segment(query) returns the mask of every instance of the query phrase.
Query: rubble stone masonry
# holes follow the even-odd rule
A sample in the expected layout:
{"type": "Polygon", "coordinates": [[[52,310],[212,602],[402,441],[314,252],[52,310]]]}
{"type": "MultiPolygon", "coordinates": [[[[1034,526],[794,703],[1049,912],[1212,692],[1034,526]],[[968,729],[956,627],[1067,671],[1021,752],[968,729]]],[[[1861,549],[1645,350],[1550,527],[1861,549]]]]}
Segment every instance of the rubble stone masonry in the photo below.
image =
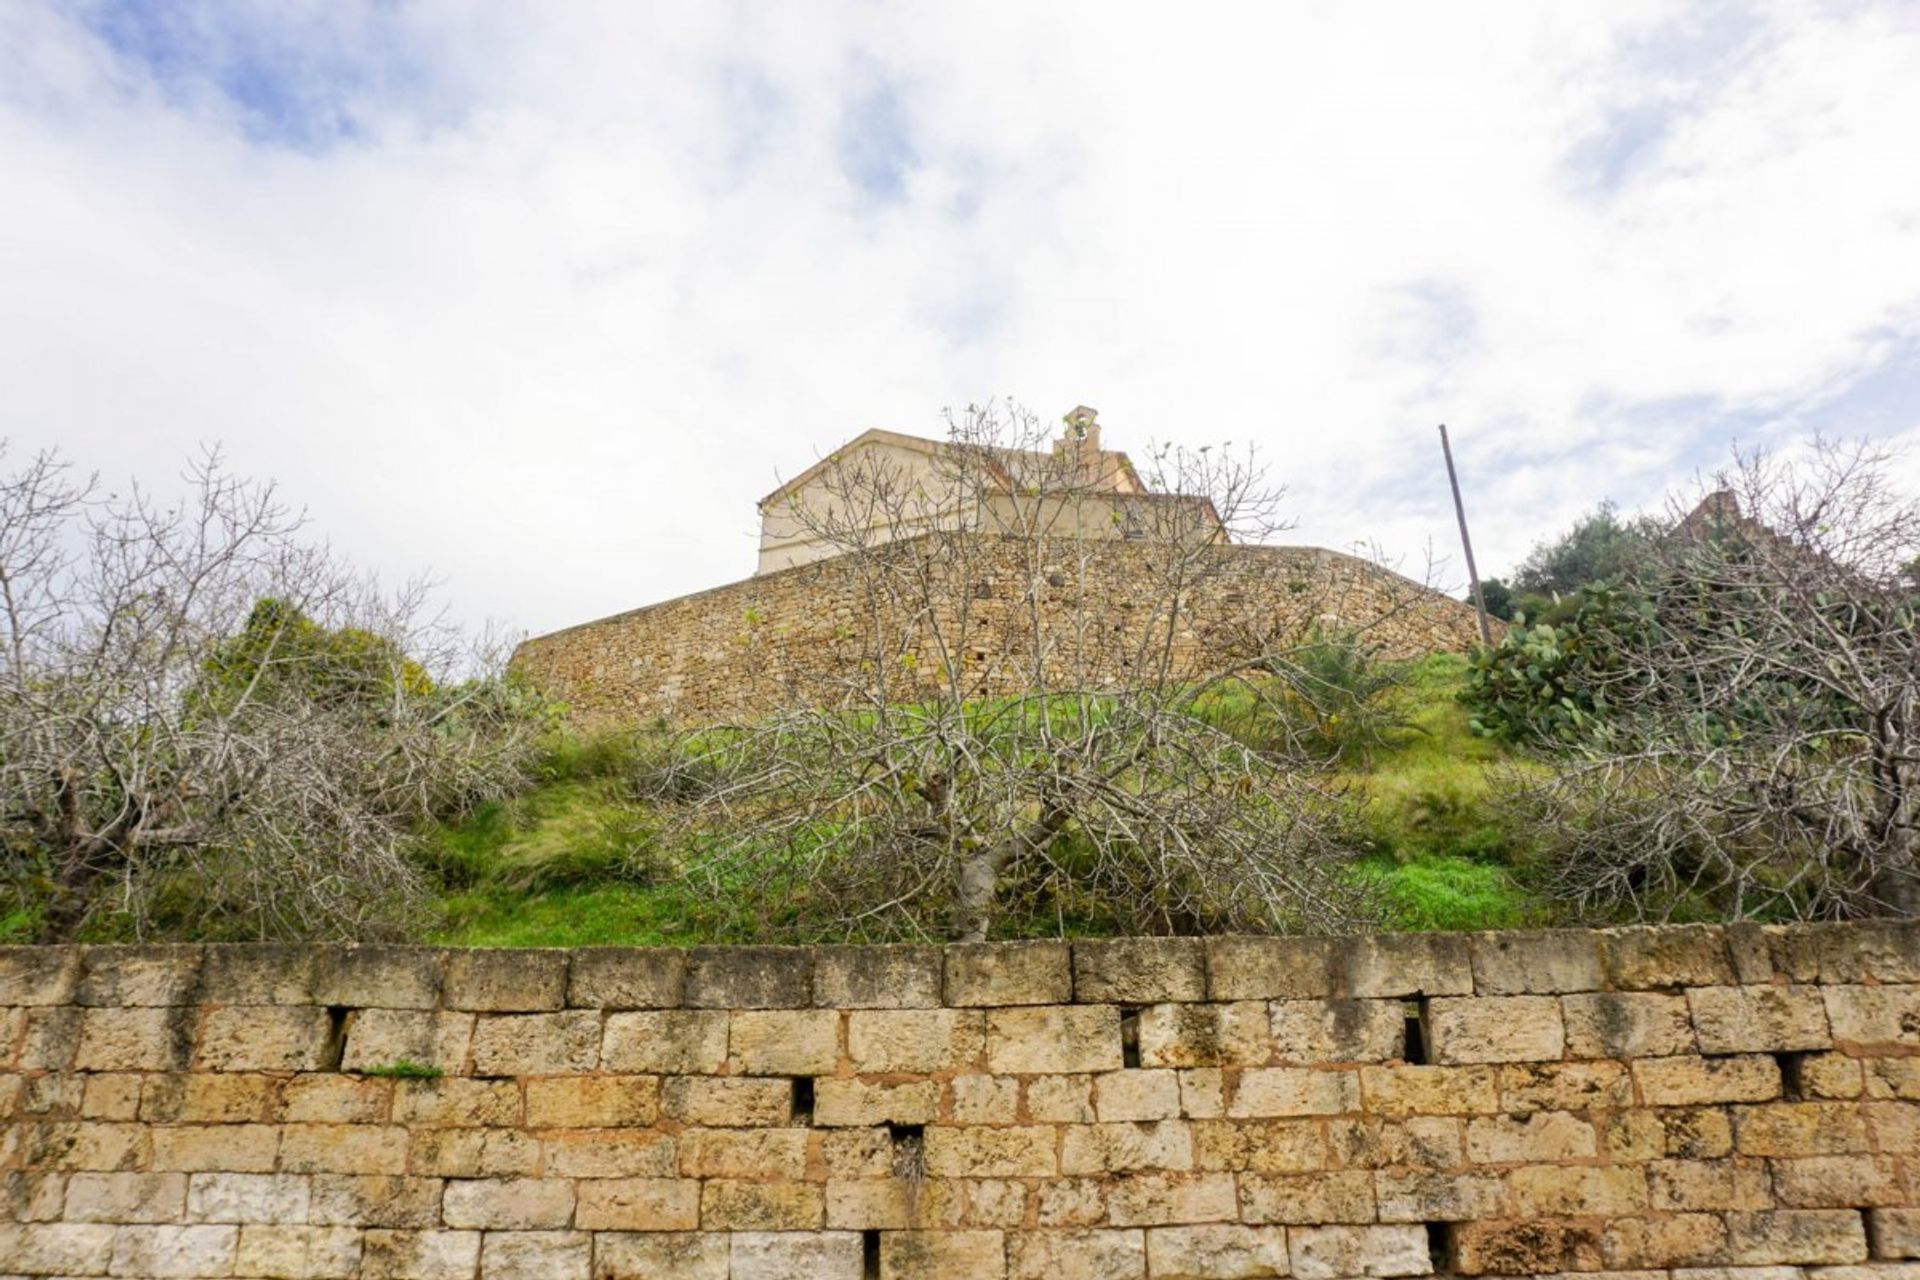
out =
{"type": "Polygon", "coordinates": [[[228,946],[0,948],[0,1275],[271,1280],[1195,1280],[1611,1273],[1641,1280],[1915,1280],[1920,1260],[1920,925],[1867,923],[1314,939],[1167,939],[872,948],[517,951],[228,946]]]}
{"type": "MultiPolygon", "coordinates": [[[[866,686],[876,645],[873,601],[853,560],[843,557],[782,570],[530,639],[514,654],[513,667],[543,692],[568,703],[577,722],[596,724],[666,720],[692,724],[762,714],[796,704],[831,705],[848,695],[848,679],[866,686]]],[[[964,639],[964,651],[954,655],[983,696],[1023,692],[1032,666],[1030,591],[1050,646],[1048,664],[1059,678],[1080,658],[1097,682],[1125,682],[1143,630],[1166,620],[1165,548],[1146,542],[1056,540],[1038,553],[1025,539],[976,535],[964,558],[967,581],[920,597],[943,599],[942,636],[949,648],[964,639]],[[963,629],[952,618],[953,596],[964,597],[969,620],[963,629]]],[[[1478,640],[1473,609],[1359,557],[1314,548],[1229,545],[1207,550],[1182,601],[1171,647],[1174,673],[1211,673],[1228,654],[1265,640],[1299,641],[1315,626],[1354,631],[1385,656],[1411,658],[1437,651],[1463,651],[1478,640]]],[[[880,610],[890,673],[938,672],[940,647],[905,624],[898,597],[880,610]]],[[[892,555],[912,555],[921,540],[905,539],[888,548],[892,555]]],[[[914,696],[902,674],[893,674],[904,701],[914,696]]]]}

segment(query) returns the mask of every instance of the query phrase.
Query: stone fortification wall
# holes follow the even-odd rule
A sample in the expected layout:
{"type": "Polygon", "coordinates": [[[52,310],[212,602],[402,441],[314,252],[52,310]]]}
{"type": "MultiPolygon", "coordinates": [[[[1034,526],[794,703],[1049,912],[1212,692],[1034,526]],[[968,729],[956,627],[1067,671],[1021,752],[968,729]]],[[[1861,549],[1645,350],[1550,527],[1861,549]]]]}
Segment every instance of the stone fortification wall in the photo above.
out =
{"type": "MultiPolygon", "coordinates": [[[[873,649],[873,601],[851,561],[841,557],[775,572],[528,640],[516,651],[514,667],[588,723],[667,720],[695,723],[759,715],[792,704],[836,704],[873,649]]],[[[1366,640],[1394,658],[1465,649],[1478,638],[1472,608],[1356,557],[1314,548],[1223,546],[1211,549],[1199,584],[1186,594],[1173,652],[1179,670],[1214,670],[1228,650],[1265,637],[1297,638],[1318,621],[1334,628],[1366,628],[1366,640]]],[[[955,585],[970,613],[966,654],[983,696],[1026,689],[1032,649],[1022,601],[1030,588],[1038,595],[1050,647],[1050,667],[1062,674],[1078,659],[1090,660],[1100,681],[1124,681],[1128,670],[1119,661],[1165,597],[1156,562],[1166,551],[1144,542],[1057,542],[1058,557],[1033,564],[1030,542],[981,536],[989,552],[969,560],[967,582],[955,585]],[[1098,632],[1078,650],[1076,622],[1090,618],[1098,632]]],[[[938,670],[933,646],[908,634],[897,609],[882,605],[888,631],[917,662],[895,664],[900,672],[938,670]]],[[[892,554],[912,554],[915,539],[893,546],[892,554]]],[[[958,634],[948,616],[944,634],[958,634]]]]}
{"type": "Polygon", "coordinates": [[[1640,1280],[1912,1280],[1920,1253],[1920,927],[1873,925],[1312,939],[1209,939],[882,948],[533,951],[211,947],[0,950],[0,1266],[6,1275],[414,1280],[1157,1280],[1631,1272],[1640,1280]]]}

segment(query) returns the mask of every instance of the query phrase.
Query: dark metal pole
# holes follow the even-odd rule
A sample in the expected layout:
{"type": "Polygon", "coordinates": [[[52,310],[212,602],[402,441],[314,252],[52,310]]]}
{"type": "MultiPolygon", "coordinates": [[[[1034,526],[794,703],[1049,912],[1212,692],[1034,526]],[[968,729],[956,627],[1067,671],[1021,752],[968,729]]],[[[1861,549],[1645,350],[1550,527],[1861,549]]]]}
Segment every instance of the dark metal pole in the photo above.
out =
{"type": "Polygon", "coordinates": [[[1483,593],[1477,572],[1459,485],[1452,455],[1446,425],[1440,424],[1439,431],[1466,561],[1483,644],[1488,648],[1492,647],[1491,631],[1483,593]]]}

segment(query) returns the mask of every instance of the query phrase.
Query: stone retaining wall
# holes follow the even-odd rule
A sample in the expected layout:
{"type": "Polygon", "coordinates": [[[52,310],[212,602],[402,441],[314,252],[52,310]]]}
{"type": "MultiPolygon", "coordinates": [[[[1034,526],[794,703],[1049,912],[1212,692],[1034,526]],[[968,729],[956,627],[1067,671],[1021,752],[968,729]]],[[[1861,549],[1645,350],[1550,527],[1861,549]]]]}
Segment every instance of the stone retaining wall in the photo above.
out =
{"type": "Polygon", "coordinates": [[[1039,1280],[1631,1273],[1685,1280],[1914,1280],[1920,1255],[1920,927],[1880,925],[1399,936],[1338,940],[1144,940],[904,948],[492,951],[308,947],[0,948],[0,1275],[410,1280],[1039,1280]]]}

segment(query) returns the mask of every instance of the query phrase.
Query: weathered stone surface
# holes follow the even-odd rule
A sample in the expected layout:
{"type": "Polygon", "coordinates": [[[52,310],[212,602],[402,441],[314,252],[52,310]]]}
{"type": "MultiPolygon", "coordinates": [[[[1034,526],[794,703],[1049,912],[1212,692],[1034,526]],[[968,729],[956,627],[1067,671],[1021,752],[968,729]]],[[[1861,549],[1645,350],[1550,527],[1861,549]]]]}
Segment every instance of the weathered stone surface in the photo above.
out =
{"type": "Polygon", "coordinates": [[[1872,1256],[1877,1259],[1920,1259],[1920,1207],[1881,1208],[1871,1209],[1866,1216],[1872,1256]]]}
{"type": "Polygon", "coordinates": [[[309,1221],[312,1179],[305,1175],[294,1175],[203,1172],[186,1175],[189,1179],[185,1205],[185,1221],[199,1223],[296,1223],[309,1221]]]}
{"type": "Polygon", "coordinates": [[[841,1016],[837,1010],[802,1010],[739,1011],[731,1014],[728,1063],[733,1073],[749,1075],[825,1075],[833,1073],[838,1062],[841,1016]]]}
{"type": "Polygon", "coordinates": [[[354,1012],[348,1020],[342,1068],[349,1071],[365,1071],[410,1062],[451,1074],[460,1074],[466,1068],[475,1020],[474,1014],[370,1008],[354,1012]]]}
{"type": "Polygon", "coordinates": [[[696,1008],[725,1009],[759,1009],[804,1008],[813,1004],[813,950],[795,947],[718,947],[692,949],[687,953],[686,1004],[696,1008]]]}
{"type": "Polygon", "coordinates": [[[974,1066],[980,1059],[984,1045],[986,1014],[972,1009],[908,1009],[904,1010],[856,1010],[847,1017],[848,1058],[854,1071],[862,1073],[903,1072],[938,1072],[974,1066]]]}
{"type": "Polygon", "coordinates": [[[1630,928],[1604,931],[1599,937],[1608,985],[1619,990],[1660,990],[1686,986],[1731,985],[1736,981],[1724,932],[1719,926],[1696,925],[1630,928]]]}
{"type": "Polygon", "coordinates": [[[249,1224],[241,1226],[234,1264],[236,1275],[270,1277],[276,1280],[351,1280],[359,1274],[362,1252],[362,1233],[349,1228],[286,1224],[249,1224]]]}
{"type": "Polygon", "coordinates": [[[1123,1227],[1187,1223],[1232,1222],[1239,1214],[1234,1176],[1226,1173],[1204,1173],[1149,1172],[1119,1180],[1106,1189],[1107,1219],[1111,1225],[1123,1227]]]}
{"type": "Polygon", "coordinates": [[[589,1179],[578,1184],[578,1201],[574,1224],[582,1230],[661,1231],[691,1230],[699,1226],[700,1182],[688,1179],[642,1178],[589,1179]]]}
{"type": "Polygon", "coordinates": [[[792,1083],[782,1079],[675,1077],[665,1080],[662,1097],[664,1114],[682,1123],[708,1127],[749,1127],[786,1125],[792,1121],[792,1083]]]}
{"type": "Polygon", "coordinates": [[[569,956],[567,952],[523,949],[503,950],[470,949],[450,953],[445,964],[443,1005],[448,1009],[490,1012],[533,1012],[561,1009],[567,1002],[569,956]]]}
{"type": "Polygon", "coordinates": [[[1441,1064],[1496,1063],[1558,1060],[1565,1052],[1565,1036],[1559,1001],[1551,996],[1514,996],[1432,1000],[1428,1006],[1428,1027],[1434,1059],[1441,1064]]]}
{"type": "Polygon", "coordinates": [[[1209,998],[1216,1001],[1325,998],[1333,996],[1341,979],[1337,941],[1319,937],[1246,937],[1226,936],[1205,939],[1209,998]]]}
{"type": "Polygon", "coordinates": [[[1390,934],[1343,939],[1337,944],[1336,959],[1341,977],[1339,994],[1355,997],[1468,996],[1474,991],[1470,954],[1466,938],[1455,934],[1390,934]]]}
{"type": "Polygon", "coordinates": [[[318,954],[313,977],[314,1002],[321,1005],[370,1009],[433,1009],[439,1002],[445,962],[444,952],[420,948],[368,946],[323,948],[318,954]]]}
{"type": "Polygon", "coordinates": [[[1273,1056],[1282,1063],[1317,1064],[1391,1060],[1404,1056],[1407,1007],[1398,1000],[1331,1000],[1277,1000],[1269,1006],[1273,1056]]]}
{"type": "Polygon", "coordinates": [[[1330,1071],[1291,1067],[1248,1069],[1242,1072],[1228,1104],[1228,1115],[1232,1117],[1278,1117],[1316,1114],[1327,1115],[1358,1109],[1359,1090],[1357,1073],[1347,1071],[1330,1071]]]}
{"type": "Polygon", "coordinates": [[[419,1231],[369,1230],[365,1236],[362,1265],[363,1280],[473,1280],[479,1263],[482,1234],[476,1231],[423,1230],[419,1231]]]}
{"type": "Polygon", "coordinates": [[[1758,1212],[1730,1212],[1727,1216],[1729,1261],[1741,1266],[1797,1264],[1843,1264],[1864,1261],[1868,1254],[1863,1216],[1855,1210],[1804,1210],[1782,1209],[1758,1212]]]}
{"type": "Polygon", "coordinates": [[[1013,1126],[994,1128],[932,1128],[925,1133],[924,1170],[932,1176],[952,1178],[1049,1176],[1058,1172],[1056,1157],[1056,1132],[1051,1126],[1013,1126]]]}
{"type": "Polygon", "coordinates": [[[1070,945],[1061,942],[963,944],[946,948],[944,962],[944,1003],[954,1006],[996,1006],[1058,1004],[1073,999],[1070,945]]]}
{"type": "Polygon", "coordinates": [[[232,1225],[156,1225],[121,1227],[115,1232],[110,1269],[114,1275],[154,1280],[229,1275],[237,1252],[240,1228],[232,1225]]]}
{"type": "Polygon", "coordinates": [[[1697,1045],[1687,997],[1649,992],[1598,992],[1563,996],[1562,1005],[1567,1037],[1567,1056],[1574,1058],[1623,1058],[1669,1056],[1694,1053],[1697,1045]]]}
{"type": "Polygon", "coordinates": [[[481,1274],[484,1280],[588,1280],[590,1273],[591,1237],[584,1233],[565,1231],[488,1231],[484,1237],[481,1252],[481,1274]]]}
{"type": "Polygon", "coordinates": [[[1291,1274],[1285,1229],[1225,1223],[1154,1228],[1145,1233],[1149,1271],[1155,1280],[1266,1280],[1291,1274]]]}
{"type": "Polygon", "coordinates": [[[1363,1067],[1358,1071],[1364,1108],[1383,1116],[1401,1116],[1413,1114],[1461,1114],[1490,1113],[1502,1108],[1495,1069],[1485,1066],[1389,1065],[1363,1067]]]}
{"type": "Polygon", "coordinates": [[[573,1214],[575,1199],[574,1183],[560,1179],[509,1178],[505,1179],[451,1180],[445,1185],[442,1208],[443,1220],[448,1227],[494,1230],[525,1230],[567,1227],[573,1214]]]}
{"type": "Polygon", "coordinates": [[[1920,1049],[1920,986],[1829,986],[1822,990],[1834,1040],[1857,1051],[1880,1052],[1920,1049]]]}
{"type": "Polygon", "coordinates": [[[610,1014],[606,1021],[601,1059],[604,1069],[620,1072],[643,1072],[682,1075],[717,1074],[725,1068],[728,1047],[729,1015],[724,1011],[664,1010],[610,1014]]]}
{"type": "Polygon", "coordinates": [[[0,1007],[59,1006],[71,1003],[82,972],[82,951],[69,947],[0,946],[0,1007]]]}
{"type": "Polygon", "coordinates": [[[576,949],[572,954],[568,980],[568,1004],[573,1007],[611,1010],[676,1008],[684,1002],[686,983],[686,952],[676,948],[626,948],[606,947],[576,949]]]}
{"type": "Polygon", "coordinates": [[[744,1231],[734,1235],[731,1244],[731,1280],[792,1280],[803,1276],[811,1280],[860,1280],[863,1265],[861,1239],[856,1233],[838,1232],[797,1233],[744,1231]]]}
{"type": "Polygon", "coordinates": [[[541,1134],[542,1170],[547,1176],[563,1178],[595,1178],[669,1175],[675,1171],[676,1145],[674,1137],[654,1130],[624,1129],[571,1129],[546,1131],[541,1134]]]}
{"type": "Polygon", "coordinates": [[[603,1232],[596,1235],[594,1245],[594,1280],[729,1280],[730,1239],[723,1233],[662,1233],[630,1234],[603,1232]]]}
{"type": "Polygon", "coordinates": [[[1596,1134],[1592,1122],[1583,1116],[1566,1112],[1541,1111],[1523,1114],[1471,1118],[1466,1127],[1466,1151],[1468,1160],[1475,1164],[1554,1163],[1597,1156],[1596,1134]]]}
{"type": "Polygon", "coordinates": [[[111,1173],[79,1172],[67,1179],[63,1220],[74,1222],[162,1223],[178,1221],[184,1211],[187,1189],[187,1174],[178,1172],[146,1173],[127,1172],[111,1173]]]}
{"type": "Polygon", "coordinates": [[[428,1228],[439,1224],[444,1183],[438,1178],[383,1175],[317,1174],[299,1180],[310,1183],[308,1220],[316,1224],[387,1228],[428,1228]]]}
{"type": "Polygon", "coordinates": [[[792,1181],[773,1182],[709,1179],[701,1184],[700,1220],[705,1228],[755,1232],[816,1232],[824,1223],[824,1192],[819,1185],[792,1181]]]}
{"type": "Polygon", "coordinates": [[[321,953],[313,947],[295,944],[221,944],[204,946],[197,998],[213,1005],[320,1004],[313,984],[321,953]]]}
{"type": "Polygon", "coordinates": [[[1394,1277],[1424,1275],[1433,1272],[1424,1229],[1405,1226],[1344,1226],[1294,1227],[1288,1230],[1293,1275],[1300,1280],[1340,1280],[1347,1277],[1394,1277]]]}
{"type": "Polygon", "coordinates": [[[601,1015],[595,1011],[573,1010],[558,1013],[481,1015],[475,1023],[471,1047],[472,1071],[479,1076],[539,1075],[591,1071],[599,1064],[602,1029],[601,1015]]]}
{"type": "Polygon", "coordinates": [[[1060,1172],[1071,1175],[1132,1172],[1142,1170],[1184,1170],[1192,1168],[1192,1138],[1186,1123],[1178,1121],[1132,1124],[1099,1124],[1067,1127],[1060,1133],[1060,1172]]]}
{"type": "Polygon", "coordinates": [[[1242,1001],[1220,1004],[1163,1003],[1150,1006],[1139,1013],[1136,1030],[1141,1065],[1148,1067],[1199,1067],[1266,1064],[1274,1058],[1274,1044],[1266,1001],[1242,1001]]]}
{"type": "Polygon", "coordinates": [[[1426,1169],[1382,1169],[1374,1174],[1378,1216],[1382,1222],[1451,1222],[1503,1217],[1509,1210],[1509,1198],[1504,1180],[1496,1174],[1452,1172],[1426,1169]]]}
{"type": "Polygon", "coordinates": [[[1506,1177],[1515,1214],[1528,1217],[1615,1215],[1638,1212],[1647,1208],[1648,1198],[1646,1172],[1638,1166],[1530,1166],[1513,1170],[1506,1177]]]}
{"type": "Polygon", "coordinates": [[[194,1018],[192,1010],[184,1007],[88,1008],[82,1015],[72,1064],[82,1071],[164,1071],[184,1066],[191,1050],[194,1018]]]}
{"type": "Polygon", "coordinates": [[[1471,935],[1469,945],[1475,992],[1481,995],[1552,994],[1597,991],[1604,983],[1598,937],[1588,930],[1544,930],[1531,932],[1490,933],[1471,935]]]}
{"type": "Polygon", "coordinates": [[[197,1069],[213,1071],[312,1071],[333,1065],[328,1061],[333,1048],[330,1019],[324,1008],[292,1005],[218,1008],[207,1011],[194,1061],[197,1069]]]}
{"type": "MultiPolygon", "coordinates": [[[[1178,1117],[1182,1113],[1178,1073],[1168,1069],[1110,1071],[1092,1079],[1097,1118],[1105,1122],[1128,1121],[1154,1121],[1178,1117]]],[[[1031,1108],[1032,1090],[1030,1086],[1029,1096],[1031,1108]]]]}
{"type": "Polygon", "coordinates": [[[1733,1117],[1736,1149],[1743,1155],[1784,1157],[1838,1154],[1868,1150],[1869,1142],[1864,1116],[1858,1108],[1842,1103],[1780,1103],[1734,1108],[1733,1117]]]}
{"type": "Polygon", "coordinates": [[[929,1080],[889,1083],[823,1078],[816,1086],[813,1122],[821,1126],[861,1126],[881,1124],[929,1124],[937,1119],[940,1095],[939,1082],[929,1080]]]}
{"type": "Polygon", "coordinates": [[[800,1179],[807,1173],[808,1131],[803,1129],[707,1129],[684,1131],[677,1139],[681,1175],[691,1177],[735,1179],[758,1178],[800,1179]]]}
{"type": "MultiPolygon", "coordinates": [[[[448,1078],[444,1079],[398,1081],[394,1092],[392,1118],[397,1123],[426,1128],[479,1126],[496,1127],[516,1127],[522,1119],[522,1088],[515,1081],[448,1078]]],[[[534,1086],[549,1083],[535,1080],[534,1086]]]]}
{"type": "Polygon", "coordinates": [[[1452,1231],[1452,1262],[1459,1274],[1504,1276],[1535,1275],[1598,1270],[1601,1265],[1599,1230],[1591,1224],[1546,1220],[1491,1220],[1460,1224],[1452,1231]]]}
{"type": "Polygon", "coordinates": [[[546,1078],[525,1084],[526,1123],[531,1127],[592,1128],[652,1125],[660,1114],[660,1080],[650,1076],[546,1078]]]}
{"type": "MultiPolygon", "coordinates": [[[[281,1128],[278,1164],[280,1171],[298,1173],[405,1174],[410,1133],[402,1126],[360,1125],[290,1124],[281,1128]]],[[[241,1167],[230,1161],[224,1167],[241,1167]]]]}
{"type": "Polygon", "coordinates": [[[1109,1006],[1089,1005],[994,1009],[989,1013],[987,1025],[987,1061],[990,1071],[1010,1074],[1091,1072],[1118,1069],[1123,1065],[1119,1009],[1109,1006]]]}
{"type": "Polygon", "coordinates": [[[1131,938],[1077,941],[1072,948],[1074,999],[1079,1002],[1139,1005],[1171,1001],[1201,1001],[1207,996],[1206,960],[1202,941],[1189,938],[1131,938]]]}
{"type": "Polygon", "coordinates": [[[1007,1237],[1009,1280],[1139,1280],[1146,1275],[1145,1232],[1138,1230],[1057,1230],[1012,1232],[1007,1237]]]}
{"type": "Polygon", "coordinates": [[[1371,1223],[1377,1218],[1372,1175],[1361,1170],[1304,1175],[1241,1175],[1238,1180],[1242,1220],[1249,1223],[1279,1223],[1303,1225],[1371,1223]]]}
{"type": "Polygon", "coordinates": [[[814,974],[814,1004],[824,1009],[906,1009],[937,1008],[942,1004],[943,954],[940,948],[929,946],[869,946],[825,949],[817,953],[814,974]]]}
{"type": "Polygon", "coordinates": [[[1831,1044],[1824,1003],[1818,989],[1803,987],[1757,986],[1697,987],[1687,992],[1702,1053],[1715,1054],[1820,1049],[1831,1044]]]}
{"type": "Polygon", "coordinates": [[[198,1001],[202,948],[195,945],[88,946],[82,953],[83,969],[72,1002],[85,1006],[159,1006],[191,1004],[198,1001]]]}
{"type": "Polygon", "coordinates": [[[1781,1085],[1778,1064],[1769,1056],[1750,1055],[1715,1058],[1683,1056],[1640,1060],[1631,1065],[1632,1074],[1643,1103],[1656,1106],[1682,1106],[1715,1103],[1763,1101],[1779,1096],[1781,1085]]]}
{"type": "Polygon", "coordinates": [[[1003,1280],[1006,1274],[1005,1236],[1001,1231],[889,1231],[880,1238],[879,1280],[1003,1280]]]}

